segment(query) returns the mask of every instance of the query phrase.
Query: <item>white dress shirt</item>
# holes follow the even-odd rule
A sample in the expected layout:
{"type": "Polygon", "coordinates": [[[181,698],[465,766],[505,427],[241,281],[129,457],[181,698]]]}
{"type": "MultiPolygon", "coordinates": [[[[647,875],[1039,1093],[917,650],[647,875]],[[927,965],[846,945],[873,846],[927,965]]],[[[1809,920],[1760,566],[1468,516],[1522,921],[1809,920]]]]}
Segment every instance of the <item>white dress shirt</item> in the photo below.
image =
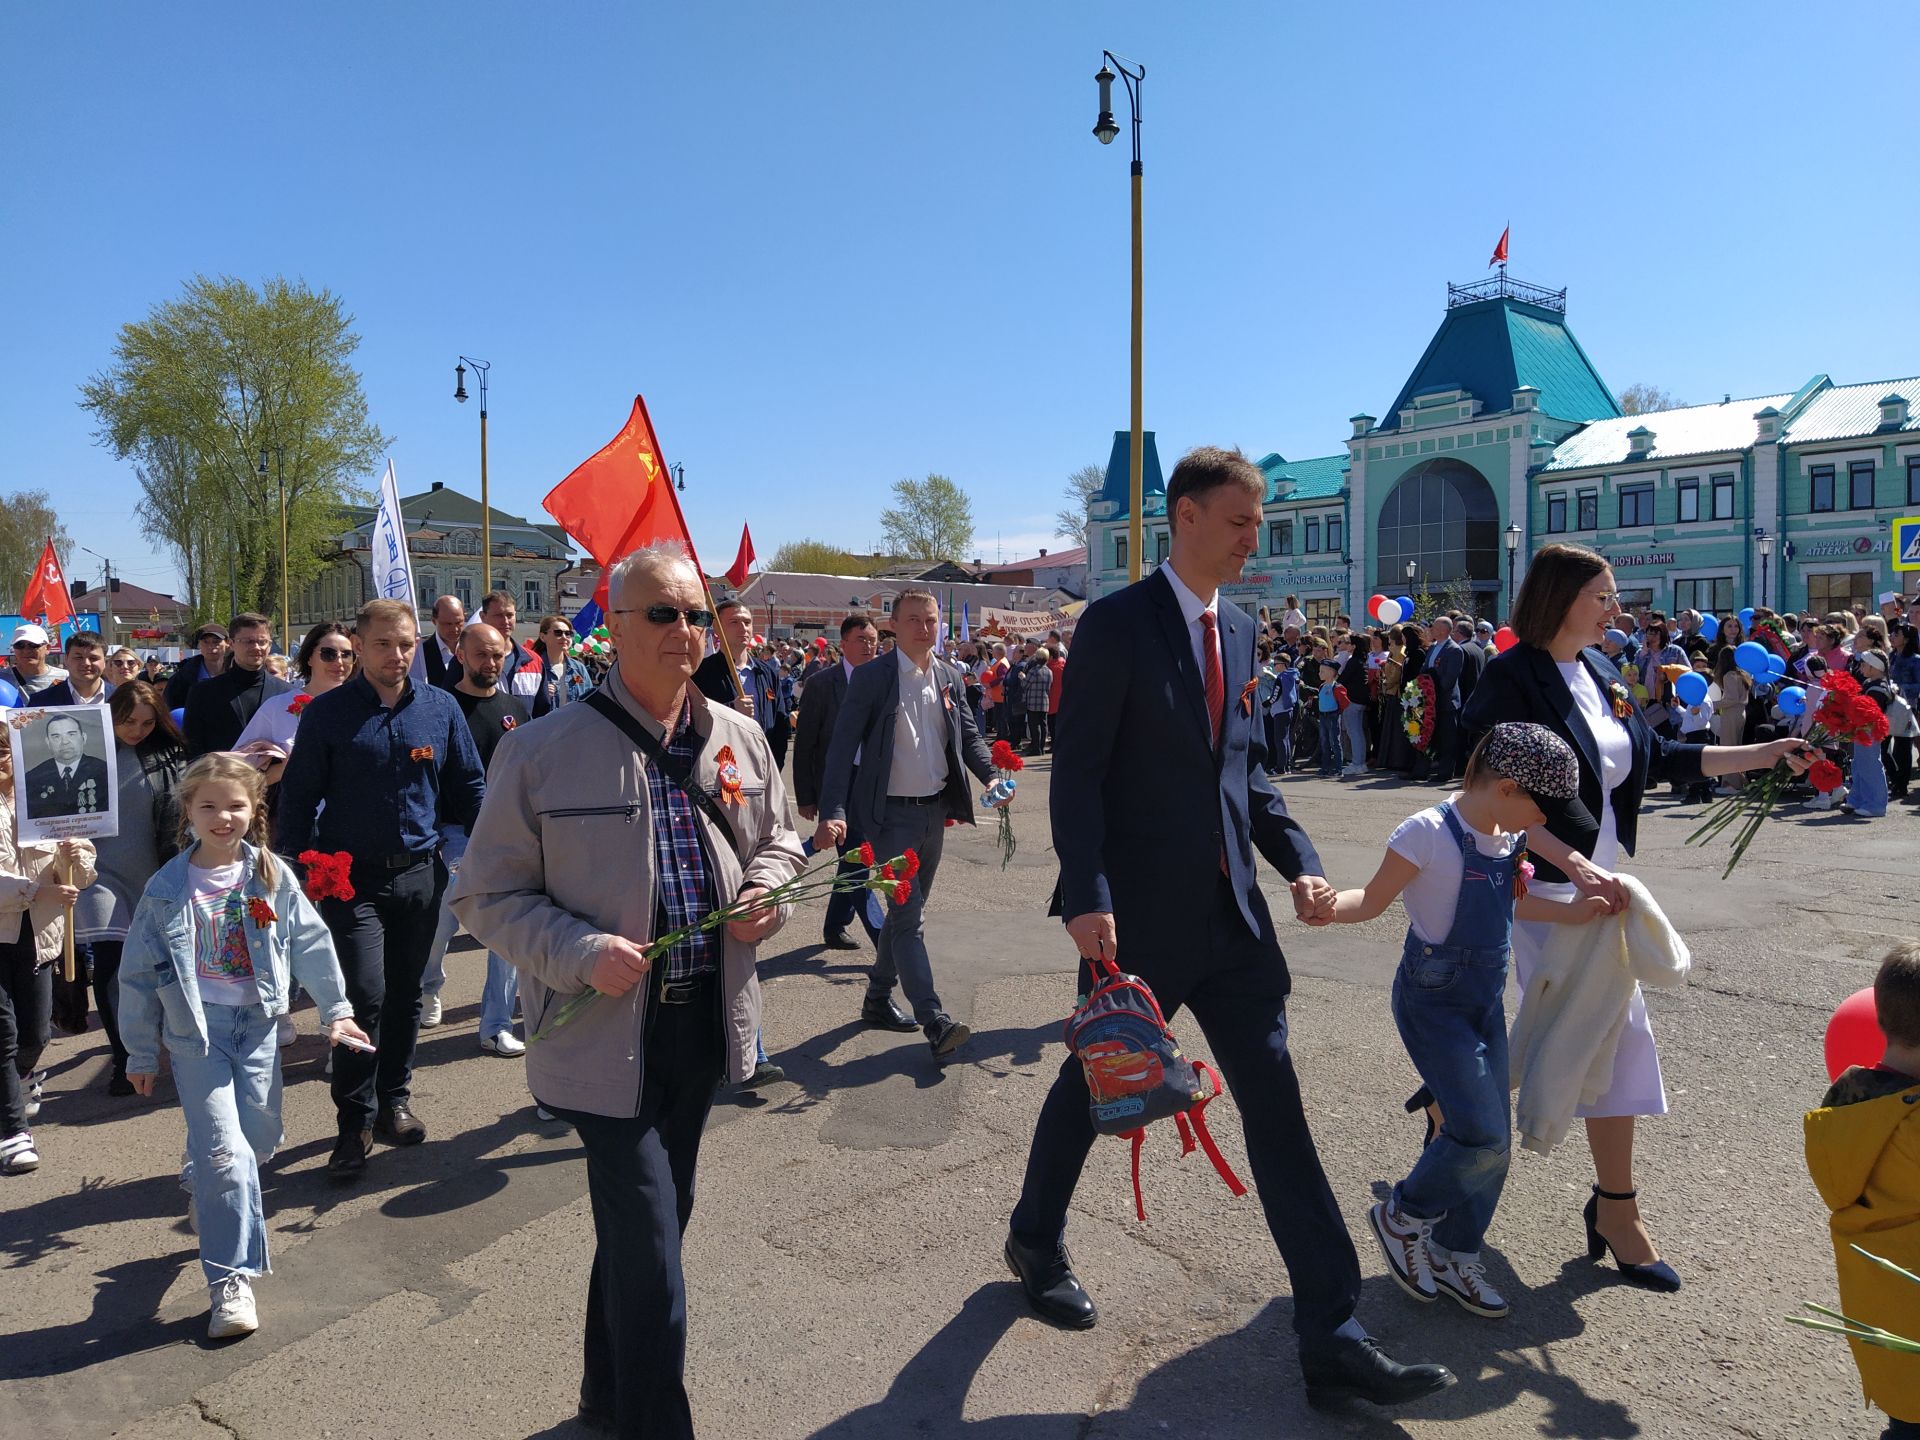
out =
{"type": "MultiPolygon", "coordinates": [[[[1200,620],[1201,613],[1214,614],[1216,632],[1218,619],[1217,602],[1217,590],[1203,601],[1185,585],[1172,565],[1166,564],[1159,568],[1170,582],[1188,632],[1197,674],[1203,685],[1206,672],[1205,650],[1206,631],[1200,620]]],[[[1224,663],[1221,674],[1224,680],[1224,663]]]]}
{"type": "Polygon", "coordinates": [[[887,794],[920,798],[943,790],[948,776],[946,718],[943,712],[945,694],[937,662],[930,655],[926,669],[917,669],[904,650],[897,650],[899,673],[899,697],[887,794]]]}

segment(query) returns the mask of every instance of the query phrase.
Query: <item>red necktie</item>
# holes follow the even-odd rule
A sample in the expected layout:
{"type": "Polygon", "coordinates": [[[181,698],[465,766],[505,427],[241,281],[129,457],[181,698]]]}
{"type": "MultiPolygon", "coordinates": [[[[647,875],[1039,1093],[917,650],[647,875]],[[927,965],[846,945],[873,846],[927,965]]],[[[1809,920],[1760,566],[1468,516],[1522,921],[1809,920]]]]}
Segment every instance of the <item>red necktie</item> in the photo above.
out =
{"type": "Polygon", "coordinates": [[[1203,632],[1203,680],[1213,745],[1217,750],[1221,740],[1224,711],[1224,684],[1218,649],[1215,614],[1210,611],[1203,611],[1200,616],[1203,632]]]}

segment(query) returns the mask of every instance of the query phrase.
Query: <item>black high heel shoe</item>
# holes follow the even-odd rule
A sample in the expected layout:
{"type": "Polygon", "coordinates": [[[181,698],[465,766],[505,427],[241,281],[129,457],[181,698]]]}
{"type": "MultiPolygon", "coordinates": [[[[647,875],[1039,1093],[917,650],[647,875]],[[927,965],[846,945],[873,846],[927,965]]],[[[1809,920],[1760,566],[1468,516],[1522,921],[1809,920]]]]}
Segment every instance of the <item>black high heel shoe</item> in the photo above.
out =
{"type": "Polygon", "coordinates": [[[1583,1212],[1586,1226],[1589,1260],[1597,1262],[1611,1254],[1621,1276],[1630,1283],[1663,1293],[1677,1292],[1683,1285],[1676,1271],[1664,1261],[1656,1261],[1649,1264],[1630,1264],[1621,1260],[1597,1228],[1597,1206],[1600,1198],[1618,1201],[1637,1199],[1637,1190],[1621,1193],[1603,1191],[1596,1183],[1583,1212]]]}
{"type": "Polygon", "coordinates": [[[1404,1104],[1404,1108],[1408,1114],[1423,1113],[1426,1124],[1426,1133],[1422,1143],[1424,1147],[1431,1144],[1437,1133],[1437,1127],[1434,1121],[1431,1108],[1435,1102],[1434,1096],[1430,1089],[1423,1084],[1404,1104]]]}

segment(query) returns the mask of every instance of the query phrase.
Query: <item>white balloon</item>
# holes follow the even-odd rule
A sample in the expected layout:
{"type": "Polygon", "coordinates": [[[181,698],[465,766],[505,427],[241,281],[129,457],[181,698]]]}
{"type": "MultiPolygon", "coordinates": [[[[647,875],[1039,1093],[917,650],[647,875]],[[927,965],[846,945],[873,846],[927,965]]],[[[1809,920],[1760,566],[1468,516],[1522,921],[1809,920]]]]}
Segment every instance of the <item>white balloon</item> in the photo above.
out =
{"type": "Polygon", "coordinates": [[[1379,608],[1378,617],[1382,624],[1391,625],[1398,623],[1402,617],[1402,612],[1397,600],[1389,598],[1383,602],[1379,608]]]}

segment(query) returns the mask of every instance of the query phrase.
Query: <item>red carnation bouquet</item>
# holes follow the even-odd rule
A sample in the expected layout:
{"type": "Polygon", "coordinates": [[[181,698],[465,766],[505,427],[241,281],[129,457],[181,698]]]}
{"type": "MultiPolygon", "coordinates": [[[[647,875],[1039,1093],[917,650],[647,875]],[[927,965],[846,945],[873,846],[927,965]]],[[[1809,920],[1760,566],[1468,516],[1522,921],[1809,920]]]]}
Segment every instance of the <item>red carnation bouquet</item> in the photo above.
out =
{"type": "Polygon", "coordinates": [[[326,853],[310,849],[300,853],[297,858],[306,871],[305,890],[311,900],[330,899],[349,901],[354,898],[355,891],[351,881],[352,858],[349,852],[326,853]]]}
{"type": "Polygon", "coordinates": [[[315,697],[309,693],[303,692],[295,695],[288,701],[287,710],[289,715],[298,718],[315,697]]]}
{"type": "MultiPolygon", "coordinates": [[[[1009,800],[1014,786],[1013,775],[1025,768],[1023,759],[1007,740],[996,740],[991,748],[990,755],[993,766],[1000,772],[1006,786],[1009,800]]],[[[1003,803],[997,806],[998,826],[996,837],[996,847],[1001,855],[1003,870],[1008,866],[1016,850],[1016,839],[1011,820],[1009,806],[1003,803]]],[[[998,783],[989,795],[1000,788],[998,783]]]]}
{"type": "MultiPolygon", "coordinates": [[[[648,962],[659,963],[674,946],[692,936],[781,905],[816,898],[838,890],[871,889],[891,899],[895,905],[905,904],[911,896],[913,879],[918,873],[922,862],[912,848],[886,862],[879,861],[871,845],[863,842],[858,851],[864,873],[838,875],[839,857],[829,850],[821,863],[805,868],[787,881],[747,899],[714,909],[696,922],[657,936],[643,947],[648,962]]],[[[576,1018],[602,996],[590,986],[566,1001],[548,1023],[527,1042],[533,1045],[576,1018]]]]}
{"type": "MultiPolygon", "coordinates": [[[[1722,875],[1728,876],[1793,780],[1793,773],[1783,760],[1758,779],[1751,780],[1738,792],[1712,805],[1686,843],[1706,843],[1736,825],[1733,852],[1722,875]]],[[[1822,678],[1823,692],[1805,741],[1813,746],[1842,743],[1877,744],[1890,733],[1886,717],[1853,677],[1842,672],[1830,672],[1822,678]]],[[[1807,771],[1809,782],[1822,795],[1838,789],[1845,780],[1839,765],[1823,758],[1807,771]]]]}

